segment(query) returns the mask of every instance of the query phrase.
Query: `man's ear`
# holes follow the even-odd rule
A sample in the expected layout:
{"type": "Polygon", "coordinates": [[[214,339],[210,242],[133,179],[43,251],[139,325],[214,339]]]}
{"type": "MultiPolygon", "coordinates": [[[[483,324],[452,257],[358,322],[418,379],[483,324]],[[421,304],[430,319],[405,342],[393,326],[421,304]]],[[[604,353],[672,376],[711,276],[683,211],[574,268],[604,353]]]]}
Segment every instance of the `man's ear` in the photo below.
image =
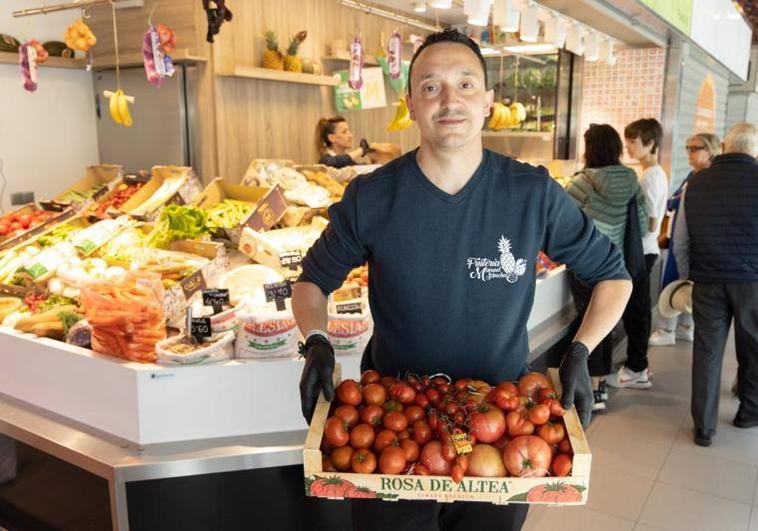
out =
{"type": "Polygon", "coordinates": [[[491,114],[491,110],[494,103],[494,90],[490,90],[486,92],[487,107],[485,111],[485,116],[489,116],[491,114]]]}
{"type": "Polygon", "coordinates": [[[406,100],[407,107],[408,107],[411,120],[415,121],[416,120],[413,105],[412,99],[410,93],[411,92],[407,92],[405,96],[406,100]]]}

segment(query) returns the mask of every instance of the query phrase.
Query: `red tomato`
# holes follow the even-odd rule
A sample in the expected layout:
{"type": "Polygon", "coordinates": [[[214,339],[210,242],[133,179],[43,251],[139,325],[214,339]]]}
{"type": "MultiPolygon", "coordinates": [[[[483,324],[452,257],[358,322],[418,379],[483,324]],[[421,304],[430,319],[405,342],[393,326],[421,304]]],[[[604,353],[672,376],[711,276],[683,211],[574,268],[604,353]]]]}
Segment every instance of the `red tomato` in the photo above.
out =
{"type": "Polygon", "coordinates": [[[424,445],[420,454],[420,463],[433,475],[441,475],[446,476],[450,474],[451,463],[442,457],[442,443],[439,441],[433,440],[424,445]]]}
{"type": "Polygon", "coordinates": [[[457,484],[461,482],[464,476],[464,472],[461,466],[456,464],[451,467],[451,471],[450,475],[453,482],[457,484]]]}
{"type": "Polygon", "coordinates": [[[329,456],[324,455],[323,457],[322,455],[322,470],[325,472],[336,472],[338,471],[329,456]]]}
{"type": "Polygon", "coordinates": [[[371,447],[374,441],[374,431],[372,426],[362,422],[350,430],[350,443],[352,447],[356,449],[369,448],[371,447]]]}
{"type": "Polygon", "coordinates": [[[567,454],[572,454],[573,452],[570,441],[568,438],[564,438],[559,444],[558,448],[560,453],[567,454]]]}
{"type": "Polygon", "coordinates": [[[380,375],[377,371],[373,370],[368,370],[363,372],[361,376],[360,383],[365,386],[371,383],[379,383],[381,379],[380,375]]]}
{"type": "Polygon", "coordinates": [[[399,401],[395,400],[389,400],[383,404],[384,409],[385,413],[393,412],[403,412],[404,407],[399,401]]]}
{"type": "Polygon", "coordinates": [[[419,406],[415,405],[411,405],[404,408],[404,413],[408,420],[411,424],[416,421],[426,418],[426,413],[424,409],[419,406]]]}
{"type": "Polygon", "coordinates": [[[546,424],[550,417],[550,409],[547,405],[541,404],[536,404],[527,410],[527,417],[530,422],[536,426],[540,426],[546,424]]]}
{"type": "Polygon", "coordinates": [[[332,452],[331,457],[332,462],[338,471],[346,471],[350,470],[351,466],[351,459],[354,451],[352,447],[348,446],[342,446],[344,447],[337,448],[332,452]]]}
{"type": "Polygon", "coordinates": [[[340,383],[336,390],[336,393],[341,403],[356,406],[360,405],[362,400],[362,395],[357,383],[351,379],[347,379],[340,383]]]}
{"type": "Polygon", "coordinates": [[[557,423],[549,423],[539,427],[536,434],[549,444],[558,444],[565,438],[565,431],[562,425],[557,423]]]}
{"type": "Polygon", "coordinates": [[[392,384],[388,391],[389,395],[403,404],[409,404],[415,401],[416,392],[411,386],[403,382],[399,381],[392,384]]]}
{"type": "Polygon", "coordinates": [[[555,399],[559,398],[555,390],[551,388],[544,388],[539,391],[538,396],[538,402],[542,403],[549,399],[555,399]]]}
{"type": "Polygon", "coordinates": [[[428,423],[422,420],[416,420],[412,425],[412,439],[420,445],[426,444],[432,437],[432,430],[428,423]]]}
{"type": "Polygon", "coordinates": [[[423,408],[426,408],[429,404],[429,400],[425,393],[419,392],[416,395],[415,399],[415,403],[419,406],[423,408]]]}
{"type": "Polygon", "coordinates": [[[553,389],[552,385],[546,375],[536,372],[530,372],[520,378],[518,384],[518,389],[521,395],[527,396],[531,399],[537,399],[539,392],[543,389],[553,389]]]}
{"type": "Polygon", "coordinates": [[[399,443],[396,432],[386,429],[379,432],[376,436],[374,442],[374,448],[377,452],[381,452],[383,450],[388,446],[393,445],[397,446],[399,443]]]}
{"type": "Polygon", "coordinates": [[[375,383],[371,383],[364,386],[362,393],[363,401],[367,404],[380,406],[385,403],[387,392],[380,384],[375,383]]]}
{"type": "Polygon", "coordinates": [[[335,417],[329,417],[325,423],[324,434],[326,441],[332,446],[336,448],[344,446],[348,443],[349,439],[348,426],[342,419],[335,417]]]}
{"type": "Polygon", "coordinates": [[[418,464],[414,469],[414,474],[417,475],[427,476],[431,474],[430,473],[428,469],[423,465],[418,464]]]}
{"type": "Polygon", "coordinates": [[[401,441],[406,440],[410,438],[410,433],[408,429],[406,429],[397,433],[397,437],[399,441],[401,441]]]}
{"type": "Polygon", "coordinates": [[[461,467],[464,473],[467,471],[469,464],[469,460],[467,456],[468,455],[458,455],[455,460],[455,464],[461,467]]]}
{"type": "Polygon", "coordinates": [[[336,408],[334,412],[334,416],[339,418],[346,422],[349,427],[353,427],[358,422],[359,416],[358,410],[354,406],[348,405],[341,405],[336,408]]]}
{"type": "Polygon", "coordinates": [[[464,378],[457,380],[454,384],[454,388],[458,391],[467,391],[471,380],[470,378],[464,378]]]}
{"type": "Polygon", "coordinates": [[[406,468],[406,456],[404,451],[402,448],[395,446],[387,446],[381,453],[379,459],[379,468],[382,474],[399,474],[406,468]]]}
{"type": "Polygon", "coordinates": [[[442,454],[443,458],[450,462],[453,462],[458,454],[455,449],[454,443],[452,441],[451,437],[447,436],[444,440],[442,447],[442,454]]]}
{"type": "Polygon", "coordinates": [[[503,451],[503,461],[509,473],[514,476],[521,477],[541,477],[547,475],[550,467],[552,456],[550,446],[542,438],[532,435],[526,435],[517,437],[511,440],[503,451]]]}
{"type": "Polygon", "coordinates": [[[397,380],[395,377],[387,376],[380,378],[380,383],[385,389],[389,389],[397,380]]]}
{"type": "Polygon", "coordinates": [[[560,401],[555,398],[548,398],[540,402],[549,408],[551,417],[561,418],[565,413],[560,401]]]}
{"type": "Polygon", "coordinates": [[[504,477],[507,473],[499,450],[493,446],[488,444],[476,444],[473,449],[473,452],[468,455],[469,464],[467,474],[471,476],[484,477],[504,477]]]}
{"type": "Polygon", "coordinates": [[[394,411],[385,414],[383,420],[383,424],[385,428],[398,432],[405,430],[408,426],[408,419],[400,412],[394,411]]]}
{"type": "Polygon", "coordinates": [[[440,392],[435,389],[429,389],[425,392],[427,397],[430,402],[436,405],[439,402],[440,398],[440,392]]]}
{"type": "Polygon", "coordinates": [[[572,469],[572,462],[571,458],[567,455],[562,453],[556,456],[553,460],[551,467],[554,476],[568,476],[572,469]]]}
{"type": "Polygon", "coordinates": [[[534,431],[534,425],[528,420],[524,416],[520,411],[511,411],[506,416],[507,433],[511,437],[526,435],[531,435],[534,431]]]}
{"type": "Polygon", "coordinates": [[[506,430],[506,420],[502,411],[498,408],[490,404],[482,404],[472,416],[471,421],[470,432],[475,435],[478,441],[485,443],[490,443],[495,441],[502,437],[506,430]]]}
{"type": "Polygon", "coordinates": [[[360,419],[361,421],[370,425],[375,426],[379,425],[384,414],[383,408],[377,405],[366,405],[360,413],[360,419]]]}
{"type": "Polygon", "coordinates": [[[452,401],[446,404],[445,409],[445,414],[449,416],[455,416],[455,415],[459,410],[460,409],[457,403],[456,403],[452,401]]]}
{"type": "Polygon", "coordinates": [[[351,467],[353,472],[361,474],[369,474],[373,473],[377,465],[377,460],[375,455],[370,450],[364,449],[360,449],[353,453],[351,461],[351,467]]]}
{"type": "Polygon", "coordinates": [[[400,446],[405,454],[406,462],[411,463],[417,461],[419,457],[420,453],[420,448],[419,444],[415,441],[411,439],[407,439],[400,441],[400,446]]]}
{"type": "Polygon", "coordinates": [[[20,214],[18,217],[18,221],[22,226],[25,229],[29,228],[32,222],[32,218],[33,217],[28,214],[20,214]]]}
{"type": "Polygon", "coordinates": [[[24,229],[24,227],[19,222],[15,221],[11,223],[10,228],[11,231],[19,231],[24,229]]]}

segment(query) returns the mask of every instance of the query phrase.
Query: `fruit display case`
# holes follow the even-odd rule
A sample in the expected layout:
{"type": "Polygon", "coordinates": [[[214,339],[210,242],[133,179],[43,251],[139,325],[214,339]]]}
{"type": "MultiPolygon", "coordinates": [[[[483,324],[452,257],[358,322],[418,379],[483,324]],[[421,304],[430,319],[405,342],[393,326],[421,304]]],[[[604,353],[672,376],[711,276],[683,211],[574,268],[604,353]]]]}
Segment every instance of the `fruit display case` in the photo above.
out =
{"type": "MultiPolygon", "coordinates": [[[[387,500],[434,500],[438,502],[473,501],[501,504],[520,503],[550,505],[582,505],[587,503],[591,463],[591,452],[574,407],[565,413],[564,420],[573,455],[571,475],[563,477],[481,477],[465,476],[457,483],[449,476],[397,474],[361,474],[349,472],[325,472],[323,468],[322,440],[331,405],[321,394],[319,398],[304,447],[303,456],[306,495],[335,499],[365,498],[387,500]]],[[[549,369],[549,375],[557,392],[561,391],[557,369],[549,369]]],[[[341,378],[338,364],[334,377],[335,385],[339,384],[341,378]]]]}

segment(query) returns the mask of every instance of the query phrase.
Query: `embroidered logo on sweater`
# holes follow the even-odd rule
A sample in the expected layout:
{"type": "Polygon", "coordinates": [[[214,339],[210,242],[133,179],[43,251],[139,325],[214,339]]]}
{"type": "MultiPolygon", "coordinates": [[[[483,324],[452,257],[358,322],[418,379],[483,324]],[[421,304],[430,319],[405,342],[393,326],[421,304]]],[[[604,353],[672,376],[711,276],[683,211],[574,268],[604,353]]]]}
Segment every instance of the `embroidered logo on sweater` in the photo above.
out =
{"type": "Polygon", "coordinates": [[[467,265],[470,272],[470,278],[485,282],[494,279],[503,278],[509,283],[515,283],[518,279],[524,275],[526,271],[527,261],[523,258],[516,259],[513,254],[510,240],[502,235],[498,242],[499,259],[469,257],[467,260],[467,265]]]}

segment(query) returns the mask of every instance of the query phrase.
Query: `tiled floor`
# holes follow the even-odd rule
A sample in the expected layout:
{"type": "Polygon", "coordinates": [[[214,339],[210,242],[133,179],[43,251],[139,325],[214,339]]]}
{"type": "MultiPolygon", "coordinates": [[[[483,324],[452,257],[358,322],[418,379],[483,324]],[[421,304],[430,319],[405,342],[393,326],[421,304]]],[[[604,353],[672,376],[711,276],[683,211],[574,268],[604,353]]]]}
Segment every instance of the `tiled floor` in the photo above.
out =
{"type": "Polygon", "coordinates": [[[692,423],[689,412],[691,361],[691,343],[681,342],[675,347],[650,348],[650,358],[654,387],[649,390],[622,390],[611,396],[606,411],[596,416],[588,430],[588,437],[593,456],[588,506],[559,508],[543,507],[531,509],[523,531],[537,531],[554,528],[564,531],[758,531],[758,428],[739,429],[731,425],[738,403],[730,391],[736,368],[733,338],[729,340],[723,366],[719,428],[710,448],[701,448],[692,442],[692,423]]]}

